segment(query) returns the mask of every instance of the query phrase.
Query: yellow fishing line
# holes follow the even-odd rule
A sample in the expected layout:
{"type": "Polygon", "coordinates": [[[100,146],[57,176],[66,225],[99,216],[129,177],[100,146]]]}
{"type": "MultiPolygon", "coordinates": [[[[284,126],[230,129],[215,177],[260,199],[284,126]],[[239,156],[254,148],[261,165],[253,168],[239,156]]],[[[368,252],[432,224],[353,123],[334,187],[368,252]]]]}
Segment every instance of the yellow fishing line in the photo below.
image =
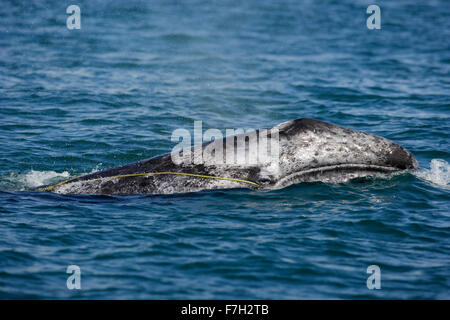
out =
{"type": "MultiPolygon", "coordinates": [[[[152,173],[141,173],[129,174],[119,175],[107,177],[103,177],[86,180],[82,181],[95,181],[100,180],[106,178],[119,178],[139,176],[163,175],[177,175],[190,176],[194,177],[203,178],[223,180],[239,182],[245,183],[253,185],[258,186],[258,184],[254,182],[246,180],[240,179],[212,176],[196,174],[177,172],[156,172],[152,173]]],[[[70,179],[58,183],[54,185],[41,188],[37,189],[39,191],[53,191],[55,188],[74,180],[78,178],[78,177],[70,179]]]]}

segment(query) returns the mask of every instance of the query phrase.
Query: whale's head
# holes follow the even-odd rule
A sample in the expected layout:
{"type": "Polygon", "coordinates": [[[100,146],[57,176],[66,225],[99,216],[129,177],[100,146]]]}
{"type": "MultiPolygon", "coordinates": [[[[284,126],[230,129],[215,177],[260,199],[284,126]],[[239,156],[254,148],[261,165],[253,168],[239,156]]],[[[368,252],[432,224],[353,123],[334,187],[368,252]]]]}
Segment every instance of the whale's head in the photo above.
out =
{"type": "Polygon", "coordinates": [[[273,128],[278,130],[279,138],[279,165],[276,171],[266,172],[273,187],[283,187],[294,183],[311,181],[342,182],[354,178],[368,176],[380,173],[384,174],[409,169],[419,168],[418,162],[411,153],[401,146],[387,139],[371,134],[338,126],[313,119],[297,119],[282,123],[273,128]]]}

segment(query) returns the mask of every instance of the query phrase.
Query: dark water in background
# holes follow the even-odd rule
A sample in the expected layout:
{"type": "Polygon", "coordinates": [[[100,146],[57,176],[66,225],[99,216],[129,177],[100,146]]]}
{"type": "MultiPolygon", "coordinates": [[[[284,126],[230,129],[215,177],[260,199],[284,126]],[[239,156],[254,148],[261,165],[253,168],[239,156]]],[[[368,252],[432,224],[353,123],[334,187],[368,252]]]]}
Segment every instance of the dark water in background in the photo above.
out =
{"type": "Polygon", "coordinates": [[[450,7],[446,1],[375,1],[381,8],[382,30],[367,30],[365,10],[371,1],[76,1],[81,8],[82,29],[69,31],[65,26],[67,1],[29,1],[21,5],[13,1],[2,1],[0,16],[0,298],[257,298],[287,299],[322,298],[450,298],[449,130],[450,108],[450,7]],[[19,191],[42,184],[170,152],[175,143],[170,141],[172,131],[178,128],[193,129],[193,120],[203,120],[203,128],[262,128],[299,117],[310,117],[381,135],[401,144],[414,153],[423,169],[398,176],[339,184],[307,183],[272,192],[234,190],[165,196],[72,196],[19,191]],[[66,267],[72,263],[81,267],[81,291],[66,289],[66,267]],[[372,264],[380,265],[382,290],[367,290],[367,267],[372,264]]]}

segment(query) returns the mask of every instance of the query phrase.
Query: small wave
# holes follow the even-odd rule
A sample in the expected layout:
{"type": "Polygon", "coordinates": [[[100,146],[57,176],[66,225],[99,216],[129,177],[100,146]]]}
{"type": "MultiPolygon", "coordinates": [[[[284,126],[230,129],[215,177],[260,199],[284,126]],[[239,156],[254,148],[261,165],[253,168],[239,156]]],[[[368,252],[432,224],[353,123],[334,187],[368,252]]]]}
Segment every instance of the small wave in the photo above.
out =
{"type": "Polygon", "coordinates": [[[440,159],[433,159],[430,163],[430,169],[423,169],[416,171],[415,176],[423,180],[427,181],[433,184],[446,189],[450,188],[450,167],[449,163],[444,160],[440,159]]]}

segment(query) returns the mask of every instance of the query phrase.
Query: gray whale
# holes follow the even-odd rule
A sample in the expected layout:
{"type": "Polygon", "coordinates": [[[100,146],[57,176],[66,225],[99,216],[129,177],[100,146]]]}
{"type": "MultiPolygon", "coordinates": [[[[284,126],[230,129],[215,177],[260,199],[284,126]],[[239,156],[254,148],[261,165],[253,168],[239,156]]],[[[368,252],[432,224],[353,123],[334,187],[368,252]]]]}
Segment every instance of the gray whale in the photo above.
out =
{"type": "Polygon", "coordinates": [[[234,136],[235,149],[228,147],[225,141],[216,140],[192,147],[191,152],[179,151],[178,155],[182,159],[192,160],[196,151],[206,154],[209,149],[213,154],[222,147],[224,156],[229,152],[248,152],[255,143],[261,145],[274,138],[273,133],[276,128],[278,145],[277,158],[259,163],[227,164],[219,164],[207,161],[199,164],[194,161],[175,163],[171,153],[67,180],[53,185],[38,187],[37,191],[49,191],[59,193],[82,194],[165,194],[193,192],[204,190],[240,188],[248,188],[262,190],[279,189],[296,183],[317,181],[339,183],[355,178],[369,176],[381,173],[386,174],[408,169],[414,169],[420,167],[412,154],[398,144],[382,137],[312,119],[303,118],[281,123],[270,129],[255,130],[257,140],[246,139],[243,146],[237,148],[236,143],[240,136],[234,136]],[[266,140],[260,139],[264,132],[267,136],[266,140]]]}

